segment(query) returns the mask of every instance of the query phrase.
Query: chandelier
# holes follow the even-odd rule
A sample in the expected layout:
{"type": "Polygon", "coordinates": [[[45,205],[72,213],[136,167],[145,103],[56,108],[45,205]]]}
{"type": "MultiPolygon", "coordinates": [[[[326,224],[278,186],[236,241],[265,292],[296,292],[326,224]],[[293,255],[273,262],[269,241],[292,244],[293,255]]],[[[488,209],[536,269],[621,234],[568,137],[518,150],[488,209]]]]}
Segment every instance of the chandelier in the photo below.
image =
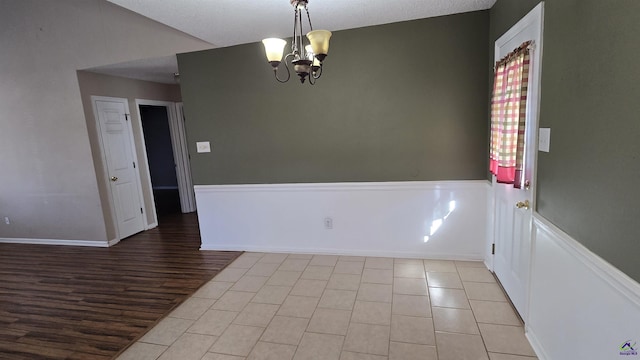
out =
{"type": "Polygon", "coordinates": [[[286,40],[275,38],[269,38],[262,40],[264,45],[267,58],[273,69],[275,79],[283,84],[290,79],[290,71],[287,62],[289,58],[294,70],[298,75],[302,84],[308,78],[311,85],[315,84],[315,80],[322,76],[323,62],[328,53],[331,32],[326,30],[313,30],[307,6],[309,0],[289,0],[294,8],[294,28],[291,48],[291,52],[285,56],[285,62],[284,66],[287,73],[286,78],[282,79],[278,77],[277,71],[282,61],[286,40]],[[303,35],[303,9],[306,14],[308,25],[310,31],[306,34],[307,42],[303,35]]]}

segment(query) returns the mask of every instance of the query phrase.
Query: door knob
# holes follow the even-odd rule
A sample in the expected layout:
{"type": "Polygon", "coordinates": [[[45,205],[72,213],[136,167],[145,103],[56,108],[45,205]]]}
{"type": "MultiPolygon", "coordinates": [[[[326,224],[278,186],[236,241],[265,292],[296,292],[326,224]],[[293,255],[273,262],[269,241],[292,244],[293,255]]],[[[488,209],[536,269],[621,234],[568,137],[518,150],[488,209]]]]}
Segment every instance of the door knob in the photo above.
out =
{"type": "Polygon", "coordinates": [[[110,179],[110,180],[115,182],[116,181],[118,180],[118,177],[114,176],[113,175],[110,179]]]}
{"type": "Polygon", "coordinates": [[[520,209],[523,208],[528,210],[530,205],[528,200],[524,200],[526,201],[520,201],[516,203],[516,207],[520,209]]]}

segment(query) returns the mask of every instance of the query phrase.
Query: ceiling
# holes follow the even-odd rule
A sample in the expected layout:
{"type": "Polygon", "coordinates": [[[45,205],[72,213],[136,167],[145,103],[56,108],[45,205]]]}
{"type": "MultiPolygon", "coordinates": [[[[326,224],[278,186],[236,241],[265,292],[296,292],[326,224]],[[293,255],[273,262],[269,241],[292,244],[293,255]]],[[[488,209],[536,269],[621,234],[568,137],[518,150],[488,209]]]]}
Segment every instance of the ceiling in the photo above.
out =
{"type": "MultiPolygon", "coordinates": [[[[112,3],[191,35],[212,44],[212,47],[223,47],[259,41],[268,37],[291,37],[293,22],[293,9],[288,0],[161,0],[106,0],[112,3]]],[[[495,0],[309,0],[308,8],[315,29],[325,29],[334,31],[446,15],[488,9],[497,1],[495,0]]],[[[89,70],[108,74],[136,78],[167,83],[173,83],[173,73],[177,71],[177,64],[174,56],[161,60],[145,60],[107,66],[89,70]]]]}
{"type": "Polygon", "coordinates": [[[175,84],[176,80],[174,75],[178,70],[177,57],[175,55],[163,57],[138,60],[91,68],[86,70],[88,71],[103,74],[134,79],[170,84],[175,84]]]}

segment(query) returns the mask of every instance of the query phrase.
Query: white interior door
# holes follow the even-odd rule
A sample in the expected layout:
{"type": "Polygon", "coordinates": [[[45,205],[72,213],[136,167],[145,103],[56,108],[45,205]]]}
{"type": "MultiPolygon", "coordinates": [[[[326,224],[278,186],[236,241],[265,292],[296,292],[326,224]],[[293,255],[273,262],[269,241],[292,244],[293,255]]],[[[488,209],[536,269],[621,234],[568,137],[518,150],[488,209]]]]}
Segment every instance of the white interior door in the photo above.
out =
{"type": "Polygon", "coordinates": [[[94,99],[94,105],[101,136],[103,153],[111,192],[113,208],[116,220],[119,240],[144,230],[144,226],[139,183],[135,166],[135,156],[132,138],[132,129],[128,117],[128,106],[125,99],[103,100],[94,99]]]}
{"type": "Polygon", "coordinates": [[[495,212],[495,232],[494,236],[495,252],[493,263],[495,273],[522,318],[526,320],[531,254],[532,213],[535,199],[535,179],[538,121],[540,78],[542,45],[543,3],[542,2],[495,42],[495,59],[499,60],[526,41],[533,40],[533,49],[530,55],[531,64],[527,99],[525,141],[525,186],[521,189],[515,189],[512,185],[496,183],[495,175],[493,181],[495,212]],[[527,206],[518,208],[517,203],[527,206]]]}

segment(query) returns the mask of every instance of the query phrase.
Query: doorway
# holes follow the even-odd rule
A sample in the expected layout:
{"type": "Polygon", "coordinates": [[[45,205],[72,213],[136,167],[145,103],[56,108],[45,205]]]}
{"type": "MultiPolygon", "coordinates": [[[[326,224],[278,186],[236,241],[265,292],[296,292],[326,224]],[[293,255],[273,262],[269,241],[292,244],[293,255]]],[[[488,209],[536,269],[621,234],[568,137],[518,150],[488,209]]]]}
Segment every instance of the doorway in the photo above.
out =
{"type": "MultiPolygon", "coordinates": [[[[150,141],[156,143],[154,139],[147,140],[148,134],[154,135],[159,129],[145,129],[142,123],[153,123],[154,119],[161,123],[159,132],[163,135],[159,145],[162,149],[161,153],[166,155],[159,157],[161,172],[177,179],[177,188],[179,203],[179,212],[188,213],[196,211],[195,198],[191,176],[188,151],[187,147],[182,104],[166,101],[135,99],[137,113],[139,120],[139,130],[142,135],[142,144],[143,158],[148,159],[141,164],[141,173],[151,174],[150,163],[156,155],[153,153],[155,146],[148,146],[145,142],[150,141]],[[141,112],[147,112],[146,117],[141,112]],[[166,137],[168,131],[169,141],[166,137]]],[[[153,216],[157,225],[158,217],[157,210],[163,211],[163,215],[175,213],[175,184],[174,180],[160,182],[152,180],[152,176],[145,176],[145,185],[152,200],[148,203],[154,203],[153,209],[153,216]],[[155,200],[155,194],[160,194],[160,201],[155,200]],[[160,205],[163,209],[155,209],[160,205]]]]}
{"type": "Polygon", "coordinates": [[[178,187],[178,182],[176,172],[176,164],[173,152],[167,108],[163,106],[151,105],[139,105],[140,116],[145,142],[145,150],[146,150],[156,214],[160,217],[173,214],[181,213],[180,197],[178,187]]]}
{"type": "Polygon", "coordinates": [[[531,54],[531,64],[527,96],[524,159],[524,185],[522,189],[516,189],[512,184],[500,184],[494,175],[492,183],[495,220],[493,270],[522,319],[527,320],[532,240],[532,213],[535,208],[535,202],[538,118],[543,31],[543,3],[540,3],[508,31],[495,42],[495,60],[501,59],[515,48],[527,41],[532,41],[534,47],[531,54]]]}

